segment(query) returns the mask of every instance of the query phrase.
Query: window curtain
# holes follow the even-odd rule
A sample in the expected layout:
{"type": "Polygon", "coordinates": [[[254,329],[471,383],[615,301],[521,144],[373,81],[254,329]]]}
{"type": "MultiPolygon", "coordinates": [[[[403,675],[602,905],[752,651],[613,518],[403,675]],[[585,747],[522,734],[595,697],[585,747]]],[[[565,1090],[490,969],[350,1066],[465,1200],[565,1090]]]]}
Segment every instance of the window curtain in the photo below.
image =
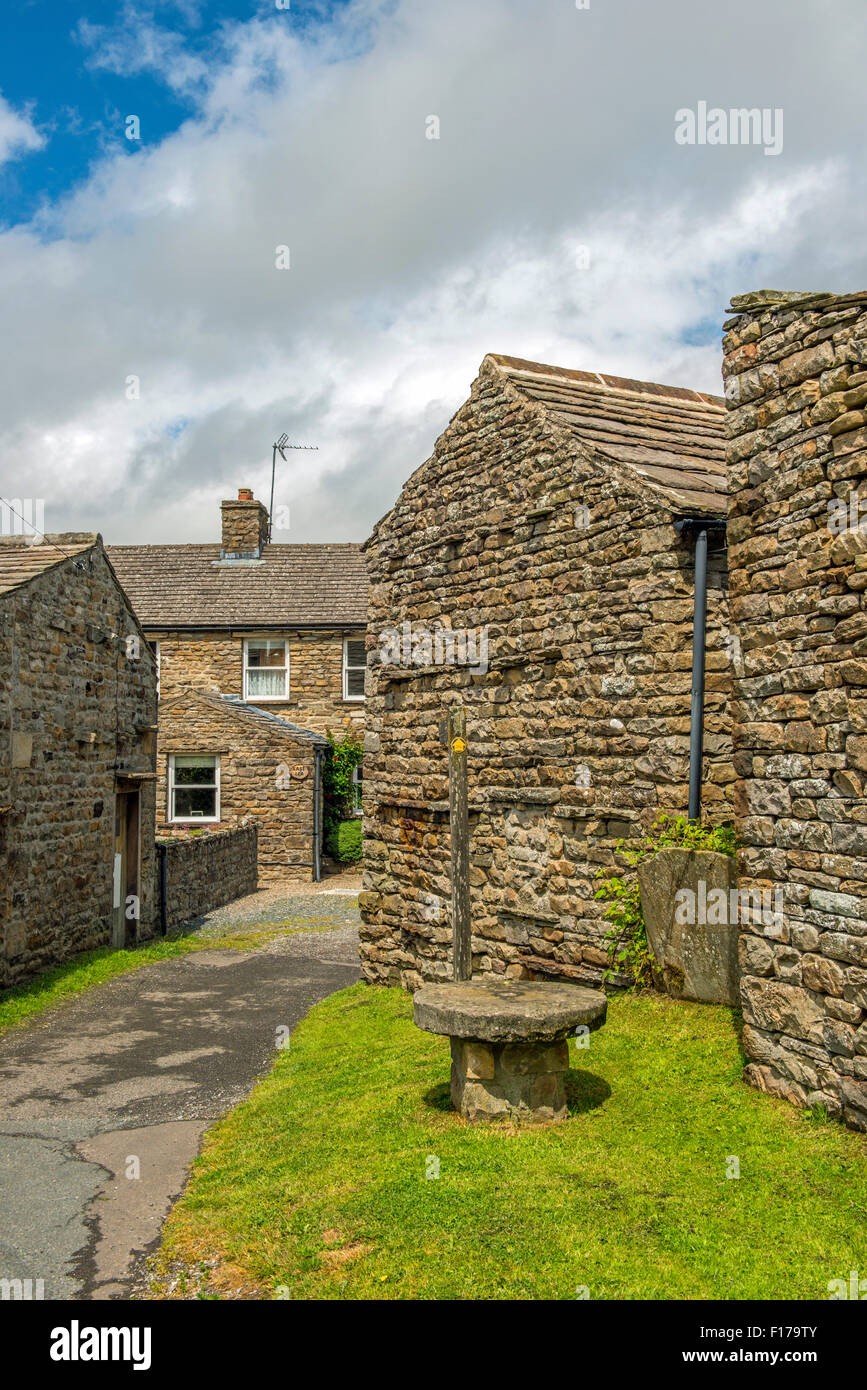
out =
{"type": "Polygon", "coordinates": [[[281,696],[285,694],[285,670],[273,670],[266,668],[247,668],[248,696],[281,696]]]}

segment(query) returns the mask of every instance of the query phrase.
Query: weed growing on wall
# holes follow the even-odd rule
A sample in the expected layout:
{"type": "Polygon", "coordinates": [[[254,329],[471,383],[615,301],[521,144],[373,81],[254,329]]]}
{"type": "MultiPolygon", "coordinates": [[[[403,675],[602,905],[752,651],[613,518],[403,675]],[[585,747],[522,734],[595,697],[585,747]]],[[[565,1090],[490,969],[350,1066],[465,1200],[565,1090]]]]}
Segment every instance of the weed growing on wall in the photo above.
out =
{"type": "Polygon", "coordinates": [[[627,848],[625,839],[618,841],[615,848],[630,868],[624,873],[602,868],[595,876],[603,881],[593,897],[608,904],[603,917],[613,925],[605,940],[611,964],[606,979],[616,972],[631,975],[635,986],[640,988],[653,984],[654,958],[650,949],[640,901],[637,866],[664,848],[711,851],[735,856],[737,841],[732,826],[690,821],[686,816],[673,817],[662,810],[644,837],[627,848]]]}

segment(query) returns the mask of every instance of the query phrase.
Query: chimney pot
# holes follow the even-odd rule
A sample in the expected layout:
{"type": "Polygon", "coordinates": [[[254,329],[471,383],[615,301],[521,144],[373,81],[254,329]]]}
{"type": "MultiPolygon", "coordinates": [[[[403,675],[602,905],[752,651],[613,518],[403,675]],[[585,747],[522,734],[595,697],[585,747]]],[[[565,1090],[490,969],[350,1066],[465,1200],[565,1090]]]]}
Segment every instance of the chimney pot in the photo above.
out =
{"type": "Polygon", "coordinates": [[[222,536],[220,557],[222,561],[255,560],[261,558],[262,550],[268,539],[269,519],[266,507],[254,497],[251,488],[239,487],[237,499],[224,500],[221,504],[222,536]]]}

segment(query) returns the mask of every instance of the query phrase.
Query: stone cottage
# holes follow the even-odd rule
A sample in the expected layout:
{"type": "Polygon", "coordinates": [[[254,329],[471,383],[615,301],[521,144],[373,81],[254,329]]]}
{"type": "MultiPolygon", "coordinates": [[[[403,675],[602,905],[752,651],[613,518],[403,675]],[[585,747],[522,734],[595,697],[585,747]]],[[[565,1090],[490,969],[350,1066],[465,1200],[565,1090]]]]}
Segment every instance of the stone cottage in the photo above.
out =
{"type": "Polygon", "coordinates": [[[318,773],[325,733],[364,728],[367,597],[367,576],[359,545],[270,543],[268,510],[243,487],[236,498],[223,501],[221,544],[111,546],[108,553],[128,592],[156,655],[160,701],[158,829],[179,834],[186,827],[230,825],[251,816],[259,819],[259,867],[262,880],[318,876],[321,799],[318,773]],[[298,786],[284,770],[277,779],[276,768],[298,768],[298,786]],[[206,779],[201,787],[181,788],[195,775],[206,779]],[[218,698],[191,702],[190,690],[218,698]],[[257,753],[242,757],[245,741],[257,753]]]}
{"type": "Polygon", "coordinates": [[[0,864],[4,885],[0,901],[0,986],[12,984],[81,950],[109,944],[128,945],[153,934],[155,922],[154,863],[154,797],[156,726],[155,662],[143,632],[103,548],[99,534],[52,534],[31,545],[21,536],[0,538],[0,864]]]}
{"type": "Polygon", "coordinates": [[[298,727],[266,709],[243,702],[237,697],[186,689],[160,702],[160,768],[157,804],[166,808],[164,823],[168,827],[186,824],[192,829],[252,822],[258,828],[258,868],[260,884],[319,877],[321,857],[320,830],[322,819],[322,760],[328,745],[324,736],[298,727]]]}
{"type": "Polygon", "coordinates": [[[446,707],[459,698],[468,712],[474,970],[520,978],[532,973],[598,984],[608,963],[602,906],[594,900],[596,870],[613,864],[617,841],[635,836],[662,807],[678,813],[687,809],[695,556],[688,519],[704,518],[709,541],[703,798],[705,814],[727,820],[732,814],[731,680],[733,671],[723,523],[725,512],[724,401],[698,392],[488,355],[468,397],[365,546],[371,589],[362,956],[365,979],[414,986],[450,973],[447,753],[438,731],[446,707]]]}

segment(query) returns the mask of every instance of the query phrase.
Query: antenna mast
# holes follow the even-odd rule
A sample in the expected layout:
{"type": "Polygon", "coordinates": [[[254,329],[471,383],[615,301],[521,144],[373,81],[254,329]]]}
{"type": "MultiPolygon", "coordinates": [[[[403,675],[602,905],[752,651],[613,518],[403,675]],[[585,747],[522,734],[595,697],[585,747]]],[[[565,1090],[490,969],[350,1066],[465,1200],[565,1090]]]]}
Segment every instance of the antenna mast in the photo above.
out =
{"type": "Polygon", "coordinates": [[[273,510],[276,461],[277,452],[285,462],[286,450],[318,450],[318,446],[293,445],[288,443],[288,435],[284,432],[272,446],[272,472],[269,510],[268,515],[268,540],[270,544],[271,539],[273,520],[273,510]]]}

